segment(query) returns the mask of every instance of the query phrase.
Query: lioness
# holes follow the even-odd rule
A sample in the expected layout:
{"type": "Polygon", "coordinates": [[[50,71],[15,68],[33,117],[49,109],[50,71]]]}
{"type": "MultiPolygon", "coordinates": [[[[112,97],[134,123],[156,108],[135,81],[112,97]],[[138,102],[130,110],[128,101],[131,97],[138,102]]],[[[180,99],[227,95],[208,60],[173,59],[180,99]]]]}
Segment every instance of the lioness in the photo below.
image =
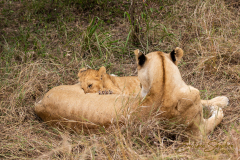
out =
{"type": "Polygon", "coordinates": [[[130,118],[131,119],[140,118],[143,120],[153,114],[155,114],[155,117],[172,119],[188,126],[188,132],[198,137],[209,133],[222,121],[223,115],[223,111],[218,105],[225,107],[228,103],[228,98],[223,96],[215,98],[206,102],[206,104],[211,106],[212,112],[212,116],[207,119],[203,119],[203,111],[199,93],[198,90],[185,84],[182,79],[178,68],[175,64],[175,55],[181,48],[176,48],[170,55],[160,52],[153,52],[145,55],[136,50],[134,51],[138,67],[138,77],[142,85],[141,96],[135,97],[111,94],[113,95],[84,94],[79,91],[79,85],[65,86],[56,87],[50,90],[39,103],[35,104],[35,112],[38,116],[51,125],[55,125],[66,126],[76,130],[100,128],[99,126],[107,127],[117,120],[123,121],[130,118]]]}
{"type": "MultiPolygon", "coordinates": [[[[186,84],[182,79],[181,75],[177,66],[172,64],[173,58],[171,61],[164,53],[160,52],[152,52],[145,56],[145,55],[139,52],[139,50],[135,50],[136,60],[138,64],[138,77],[142,85],[141,96],[145,97],[142,103],[141,113],[146,113],[149,111],[149,107],[152,106],[152,112],[156,111],[160,109],[162,112],[161,116],[169,119],[173,118],[183,123],[188,125],[188,129],[192,134],[199,137],[202,133],[207,134],[213,130],[223,119],[223,110],[219,107],[224,107],[228,105],[228,98],[224,96],[217,97],[209,101],[201,101],[199,91],[195,88],[186,84]],[[205,119],[203,117],[203,109],[202,104],[210,107],[212,114],[211,118],[205,119]]],[[[177,47],[174,52],[177,52],[182,49],[177,47]]]]}
{"type": "MultiPolygon", "coordinates": [[[[78,74],[80,84],[85,93],[101,93],[99,94],[103,93],[101,91],[109,91],[109,93],[117,94],[121,94],[122,93],[127,95],[132,94],[138,94],[141,89],[140,84],[139,78],[135,76],[121,77],[113,76],[106,73],[106,69],[103,65],[99,70],[81,68],[78,74]]],[[[181,59],[183,55],[183,51],[182,50],[178,50],[178,51],[171,54],[165,54],[168,58],[173,60],[173,61],[176,66],[181,59]]]]}

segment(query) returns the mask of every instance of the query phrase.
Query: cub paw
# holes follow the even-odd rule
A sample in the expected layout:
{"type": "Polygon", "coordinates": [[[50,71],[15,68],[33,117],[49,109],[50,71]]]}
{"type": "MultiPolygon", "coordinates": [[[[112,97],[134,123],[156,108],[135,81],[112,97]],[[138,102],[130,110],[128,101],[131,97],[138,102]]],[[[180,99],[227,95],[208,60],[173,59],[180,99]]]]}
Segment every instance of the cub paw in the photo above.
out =
{"type": "Polygon", "coordinates": [[[100,94],[98,95],[103,95],[112,94],[114,93],[110,90],[106,90],[105,91],[101,91],[97,92],[100,94]]]}

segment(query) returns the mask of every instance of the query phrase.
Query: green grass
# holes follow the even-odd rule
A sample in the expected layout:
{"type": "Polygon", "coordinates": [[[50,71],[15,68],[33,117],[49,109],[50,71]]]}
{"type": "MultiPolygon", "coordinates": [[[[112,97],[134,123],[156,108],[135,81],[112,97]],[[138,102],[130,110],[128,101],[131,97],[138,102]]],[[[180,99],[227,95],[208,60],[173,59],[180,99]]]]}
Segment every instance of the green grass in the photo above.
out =
{"type": "MultiPolygon", "coordinates": [[[[135,18],[140,29],[139,34],[139,44],[134,45],[131,36],[133,30],[130,24],[129,7],[131,1],[81,0],[73,1],[57,0],[28,1],[24,0],[18,1],[2,0],[0,4],[0,109],[0,159],[34,159],[38,158],[65,159],[195,159],[237,159],[240,153],[239,148],[240,99],[239,88],[240,53],[239,46],[240,23],[239,12],[236,1],[225,0],[188,1],[182,0],[158,1],[150,0],[143,4],[139,1],[135,9],[135,18]],[[203,147],[188,147],[180,138],[186,136],[182,126],[175,127],[167,122],[163,122],[153,118],[143,123],[129,124],[120,126],[114,125],[100,134],[78,133],[61,131],[48,126],[36,117],[33,111],[33,107],[51,88],[61,85],[71,85],[77,83],[77,74],[80,68],[85,67],[95,69],[105,66],[108,72],[121,76],[137,75],[136,71],[135,58],[133,52],[137,48],[146,53],[158,50],[168,53],[178,46],[184,50],[184,56],[179,68],[185,82],[199,89],[202,99],[209,99],[221,95],[227,96],[230,100],[230,105],[224,109],[224,120],[209,137],[209,141],[202,141],[205,146],[211,141],[217,141],[219,146],[211,152],[205,152],[203,147]],[[188,152],[178,153],[179,149],[188,150],[188,152]],[[234,147],[223,148],[225,143],[234,147]],[[164,128],[163,125],[169,125],[169,128],[164,128]]],[[[206,109],[203,115],[208,116],[208,112],[206,109]]],[[[194,145],[194,141],[187,144],[194,145]]]]}

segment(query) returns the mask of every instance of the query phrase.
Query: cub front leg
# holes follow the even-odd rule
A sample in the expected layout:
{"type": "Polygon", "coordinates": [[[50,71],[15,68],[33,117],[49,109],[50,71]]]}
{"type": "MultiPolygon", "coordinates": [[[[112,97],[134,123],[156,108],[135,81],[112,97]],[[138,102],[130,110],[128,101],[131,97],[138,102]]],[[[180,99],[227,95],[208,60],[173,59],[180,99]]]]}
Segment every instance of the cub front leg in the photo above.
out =
{"type": "Polygon", "coordinates": [[[101,95],[103,95],[112,94],[114,93],[110,90],[103,90],[98,92],[100,96],[101,95]]]}
{"type": "Polygon", "coordinates": [[[122,92],[114,83],[112,80],[112,78],[115,78],[110,76],[111,75],[105,74],[102,76],[103,87],[108,90],[111,90],[112,92],[112,94],[121,94],[122,92]]]}

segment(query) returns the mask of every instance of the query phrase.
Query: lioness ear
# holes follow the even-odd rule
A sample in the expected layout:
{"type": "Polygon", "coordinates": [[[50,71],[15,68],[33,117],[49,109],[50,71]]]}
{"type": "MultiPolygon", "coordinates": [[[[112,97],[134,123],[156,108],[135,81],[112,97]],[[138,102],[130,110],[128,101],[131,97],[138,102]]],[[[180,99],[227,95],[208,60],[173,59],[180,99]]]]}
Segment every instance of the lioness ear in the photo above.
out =
{"type": "Polygon", "coordinates": [[[102,78],[102,75],[106,73],[106,69],[103,65],[99,70],[98,73],[100,78],[101,76],[102,78]]]}
{"type": "Polygon", "coordinates": [[[134,52],[136,59],[137,64],[142,67],[144,64],[146,60],[147,59],[145,55],[139,51],[139,49],[135,50],[134,51],[134,52]]]}
{"type": "Polygon", "coordinates": [[[173,62],[173,63],[177,65],[178,63],[181,59],[183,55],[183,50],[180,48],[179,47],[175,48],[170,54],[170,57],[173,62]]]}

